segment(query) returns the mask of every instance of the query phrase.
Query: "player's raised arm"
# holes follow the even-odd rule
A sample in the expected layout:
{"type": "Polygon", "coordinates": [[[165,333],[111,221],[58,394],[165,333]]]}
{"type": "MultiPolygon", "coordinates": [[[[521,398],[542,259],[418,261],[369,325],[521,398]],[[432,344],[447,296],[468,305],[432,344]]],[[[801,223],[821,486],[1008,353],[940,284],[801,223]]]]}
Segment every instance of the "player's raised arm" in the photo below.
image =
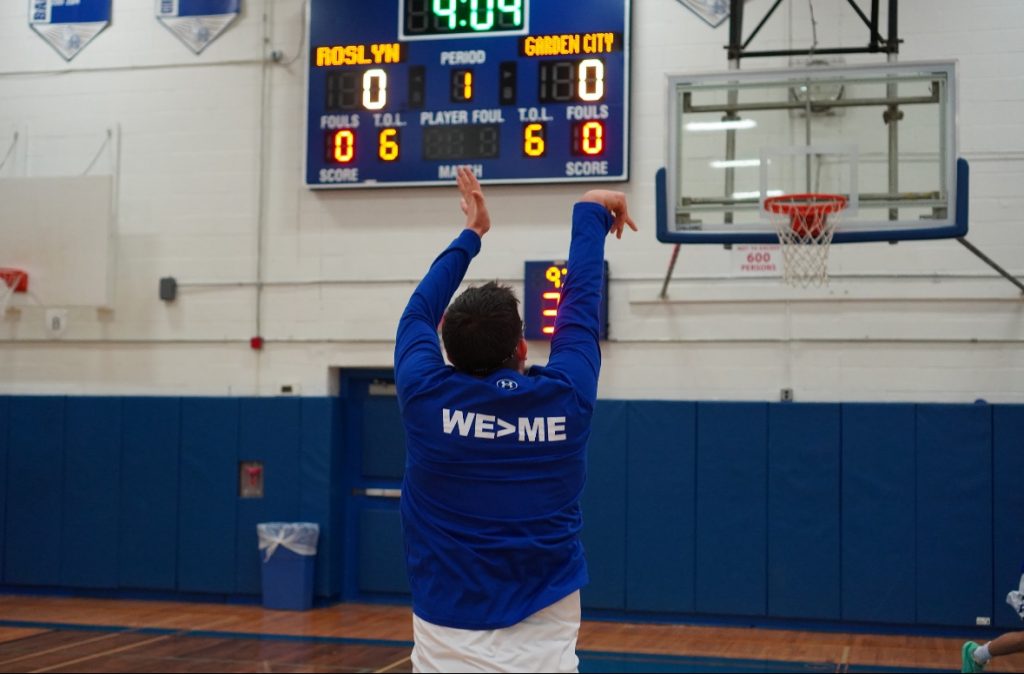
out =
{"type": "Polygon", "coordinates": [[[562,373],[571,380],[582,397],[592,404],[596,399],[601,357],[599,343],[601,294],[605,240],[609,232],[614,232],[619,239],[626,225],[636,232],[637,228],[629,214],[625,194],[604,190],[590,190],[574,205],[568,271],[556,322],[548,368],[562,373]]]}
{"type": "Polygon", "coordinates": [[[405,398],[417,382],[422,382],[445,366],[438,339],[437,330],[445,310],[462,281],[472,259],[480,250],[481,238],[490,228],[490,218],[480,184],[472,172],[464,168],[458,168],[457,185],[460,192],[460,205],[466,217],[465,227],[456,239],[435,259],[429,270],[412,295],[399,323],[396,340],[395,360],[396,378],[400,400],[405,398]]]}

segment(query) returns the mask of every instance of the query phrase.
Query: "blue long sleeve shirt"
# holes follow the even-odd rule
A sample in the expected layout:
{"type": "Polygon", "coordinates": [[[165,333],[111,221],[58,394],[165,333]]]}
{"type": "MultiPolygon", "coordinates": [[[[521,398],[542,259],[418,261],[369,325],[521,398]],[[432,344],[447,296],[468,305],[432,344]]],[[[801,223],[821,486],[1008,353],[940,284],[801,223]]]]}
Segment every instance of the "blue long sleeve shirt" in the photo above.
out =
{"type": "Polygon", "coordinates": [[[579,502],[586,476],[586,452],[600,371],[599,314],[605,238],[613,221],[607,210],[595,202],[575,204],[568,269],[547,367],[533,366],[525,375],[505,368],[483,378],[459,372],[444,363],[436,329],[480,245],[480,238],[468,228],[436,259],[412,296],[399,323],[395,359],[397,389],[407,441],[407,460],[401,500],[401,515],[414,613],[426,622],[459,629],[486,630],[511,626],[584,586],[589,579],[579,533],[583,525],[579,502]]]}

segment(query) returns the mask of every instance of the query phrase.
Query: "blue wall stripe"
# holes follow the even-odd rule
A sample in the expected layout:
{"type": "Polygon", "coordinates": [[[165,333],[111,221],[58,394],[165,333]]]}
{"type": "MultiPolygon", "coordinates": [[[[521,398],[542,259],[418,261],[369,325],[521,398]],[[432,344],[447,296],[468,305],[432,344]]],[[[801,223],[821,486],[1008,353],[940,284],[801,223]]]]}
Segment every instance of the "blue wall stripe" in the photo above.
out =
{"type": "Polygon", "coordinates": [[[10,396],[0,396],[0,582],[4,577],[5,556],[6,544],[6,517],[8,470],[9,411],[10,405],[10,396]]]}
{"type": "Polygon", "coordinates": [[[343,505],[335,499],[335,492],[341,492],[340,453],[334,453],[339,439],[335,435],[335,421],[338,411],[336,398],[302,399],[301,415],[299,517],[302,521],[317,522],[320,526],[320,539],[315,570],[315,594],[321,598],[340,595],[342,573],[343,505]]]}
{"type": "Polygon", "coordinates": [[[67,587],[96,588],[114,588],[118,586],[118,568],[120,493],[121,433],[122,402],[120,398],[101,397],[67,398],[65,405],[65,445],[63,515],[61,547],[61,585],[67,587]]]}
{"type": "Polygon", "coordinates": [[[768,610],[772,616],[826,619],[838,619],[840,615],[840,407],[836,404],[780,404],[769,405],[768,586],[768,610]]]}
{"type": "Polygon", "coordinates": [[[760,403],[711,403],[697,403],[696,604],[697,612],[742,615],[766,615],[767,605],[767,405],[760,403]]]}
{"type": "Polygon", "coordinates": [[[627,403],[619,401],[598,401],[595,409],[588,451],[588,474],[581,505],[584,524],[581,536],[587,558],[590,584],[581,591],[581,603],[585,608],[625,609],[626,557],[626,515],[627,507],[626,486],[627,462],[626,458],[627,436],[627,403]]]}
{"type": "Polygon", "coordinates": [[[179,469],[181,432],[181,401],[177,398],[137,398],[124,398],[122,410],[122,430],[119,570],[119,586],[126,589],[173,590],[177,587],[179,469]]]}
{"type": "Polygon", "coordinates": [[[230,594],[235,591],[235,558],[237,525],[238,475],[239,400],[227,398],[187,398],[182,400],[182,431],[179,506],[178,587],[179,591],[230,594]]]}
{"type": "Polygon", "coordinates": [[[298,398],[252,398],[240,400],[240,415],[238,461],[262,461],[264,471],[264,497],[260,499],[239,499],[238,504],[235,594],[259,594],[261,590],[261,563],[258,551],[257,524],[263,522],[297,522],[300,514],[300,462],[301,406],[298,398]]]}
{"type": "Polygon", "coordinates": [[[916,621],[915,472],[916,407],[912,404],[843,404],[842,409],[843,457],[842,482],[842,616],[844,620],[912,624],[916,621]]]}
{"type": "Polygon", "coordinates": [[[8,471],[7,536],[5,582],[14,585],[37,586],[56,586],[61,584],[60,569],[61,553],[64,440],[63,436],[65,399],[61,397],[13,397],[9,413],[10,421],[8,471]]]}
{"type": "Polygon", "coordinates": [[[917,538],[918,560],[917,587],[917,619],[920,624],[943,625],[974,625],[977,617],[991,617],[993,613],[992,521],[992,427],[991,408],[986,405],[920,405],[918,409],[917,432],[917,538]]]}
{"type": "Polygon", "coordinates": [[[1021,485],[1024,474],[1024,405],[1006,405],[993,408],[993,478],[994,528],[993,532],[994,554],[994,607],[993,624],[1004,628],[1021,629],[1020,619],[1005,601],[1007,592],[1018,589],[1024,558],[1024,490],[1021,485]]]}
{"type": "Polygon", "coordinates": [[[626,609],[640,611],[694,611],[695,571],[695,492],[696,404],[658,401],[638,401],[628,404],[628,492],[626,609]]]}

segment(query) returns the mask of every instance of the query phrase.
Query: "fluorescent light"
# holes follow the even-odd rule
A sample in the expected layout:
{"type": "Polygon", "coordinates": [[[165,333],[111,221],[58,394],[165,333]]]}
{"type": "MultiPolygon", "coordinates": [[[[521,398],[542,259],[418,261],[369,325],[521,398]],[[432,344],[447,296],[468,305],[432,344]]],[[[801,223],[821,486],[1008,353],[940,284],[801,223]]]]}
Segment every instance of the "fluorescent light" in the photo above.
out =
{"type": "MultiPolygon", "coordinates": [[[[761,192],[757,191],[753,192],[735,192],[731,195],[733,199],[740,199],[761,198],[761,192]]],[[[770,197],[782,196],[786,193],[781,190],[768,190],[765,196],[770,197]]]]}
{"type": "Polygon", "coordinates": [[[758,167],[762,164],[760,159],[737,159],[733,160],[719,160],[711,161],[710,166],[717,169],[740,168],[749,168],[758,167]]]}
{"type": "Polygon", "coordinates": [[[737,120],[732,120],[713,122],[690,122],[685,125],[686,130],[694,132],[723,131],[721,130],[738,130],[751,129],[757,126],[757,122],[752,119],[741,119],[737,120]]]}

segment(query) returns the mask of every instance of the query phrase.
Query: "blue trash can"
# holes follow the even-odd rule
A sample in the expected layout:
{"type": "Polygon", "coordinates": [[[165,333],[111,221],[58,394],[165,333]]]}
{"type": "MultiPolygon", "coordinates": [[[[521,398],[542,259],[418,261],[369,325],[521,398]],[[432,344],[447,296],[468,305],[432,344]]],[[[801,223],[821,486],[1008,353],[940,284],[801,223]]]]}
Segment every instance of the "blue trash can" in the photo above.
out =
{"type": "Polygon", "coordinates": [[[262,564],[262,603],[264,608],[280,610],[309,610],[313,604],[315,564],[319,531],[319,525],[314,523],[286,523],[272,522],[258,524],[257,528],[262,564]]]}

